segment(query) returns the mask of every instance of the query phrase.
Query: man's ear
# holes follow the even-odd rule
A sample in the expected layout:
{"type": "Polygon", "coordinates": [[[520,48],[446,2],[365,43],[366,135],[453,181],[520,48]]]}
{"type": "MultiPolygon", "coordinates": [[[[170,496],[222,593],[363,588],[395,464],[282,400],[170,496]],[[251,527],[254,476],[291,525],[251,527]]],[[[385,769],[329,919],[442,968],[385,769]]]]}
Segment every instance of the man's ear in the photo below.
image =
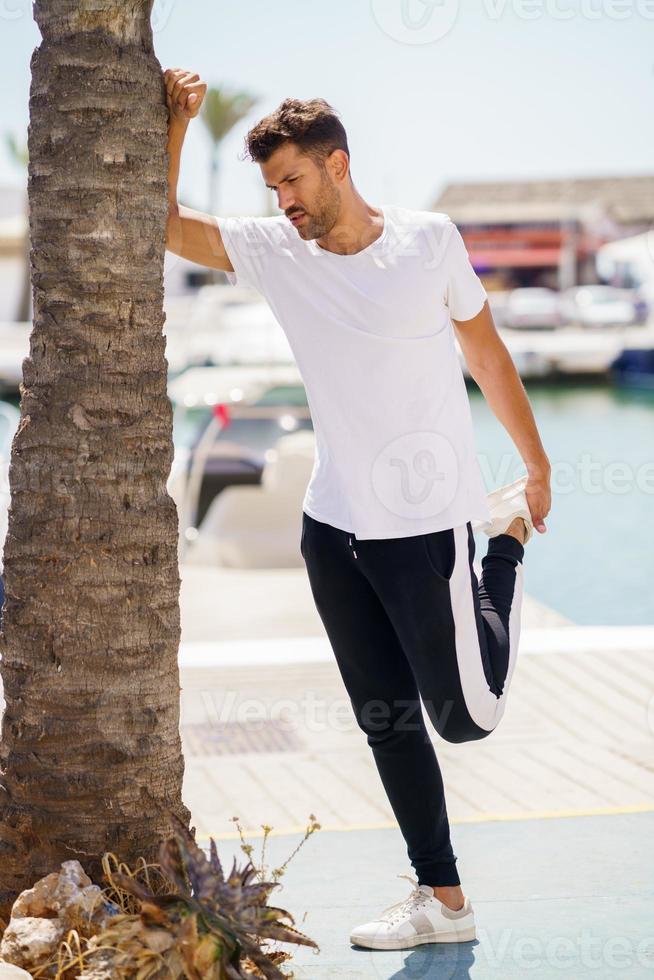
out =
{"type": "Polygon", "coordinates": [[[335,180],[341,182],[345,180],[349,171],[349,158],[347,154],[344,150],[337,148],[327,157],[325,162],[335,180]]]}

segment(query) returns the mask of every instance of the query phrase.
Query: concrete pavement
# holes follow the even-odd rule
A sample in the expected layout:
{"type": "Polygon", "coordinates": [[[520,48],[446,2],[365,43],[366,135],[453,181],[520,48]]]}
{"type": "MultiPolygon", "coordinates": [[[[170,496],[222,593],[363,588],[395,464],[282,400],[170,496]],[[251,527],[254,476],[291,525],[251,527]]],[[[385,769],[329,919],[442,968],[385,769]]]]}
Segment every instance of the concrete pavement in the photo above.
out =
{"type": "MultiPolygon", "coordinates": [[[[290,862],[281,889],[274,890],[270,902],[291,911],[297,927],[319,943],[319,952],[297,946],[287,966],[298,980],[495,980],[551,980],[643,980],[654,975],[654,850],[649,844],[654,836],[654,812],[545,819],[492,820],[454,826],[459,871],[475,911],[477,940],[460,944],[430,944],[404,951],[370,951],[349,943],[350,927],[375,917],[383,908],[409,894],[410,883],[395,875],[410,872],[399,832],[392,829],[342,832],[315,832],[290,862]]],[[[273,866],[291,853],[299,838],[281,836],[268,839],[266,865],[273,866]]],[[[240,853],[235,841],[219,841],[218,847],[225,864],[240,853]]],[[[260,852],[255,840],[255,861],[260,852]]]]}
{"type": "Polygon", "coordinates": [[[242,851],[232,816],[238,816],[258,860],[262,824],[272,825],[265,864],[276,867],[294,851],[312,812],[322,825],[293,858],[272,901],[292,912],[298,927],[320,943],[320,953],[298,947],[288,965],[298,980],[424,980],[505,980],[560,977],[570,980],[640,980],[654,975],[654,693],[654,627],[577,627],[527,597],[524,604],[520,652],[506,713],[495,733],[481,741],[454,746],[439,738],[428,723],[444,775],[454,847],[464,888],[475,906],[478,939],[462,945],[427,945],[412,951],[369,951],[350,945],[348,930],[409,893],[410,883],[395,875],[413,872],[363,733],[356,726],[350,704],[303,577],[293,568],[274,578],[263,573],[185,574],[184,639],[180,653],[183,738],[186,762],[184,792],[201,845],[214,835],[225,864],[242,851]],[[204,592],[219,585],[212,610],[204,592]]]}
{"type": "MultiPolygon", "coordinates": [[[[200,835],[221,835],[232,832],[231,816],[238,815],[243,825],[256,831],[265,822],[280,832],[298,830],[312,811],[324,827],[334,829],[394,827],[394,820],[363,732],[358,727],[334,660],[276,662],[285,645],[278,639],[270,664],[265,663],[267,644],[244,643],[239,663],[213,667],[181,667],[182,731],[186,760],[185,795],[200,835]]],[[[456,745],[443,741],[427,722],[442,767],[451,819],[457,822],[558,813],[562,815],[654,807],[654,630],[647,648],[647,629],[633,631],[640,642],[629,646],[630,630],[621,630],[625,640],[613,650],[584,646],[575,636],[586,631],[582,627],[565,629],[570,650],[539,654],[528,629],[523,634],[525,652],[520,652],[505,714],[497,729],[484,740],[456,745]]],[[[222,644],[234,658],[239,657],[238,644],[222,644]]],[[[300,639],[288,647],[299,657],[300,639]]],[[[316,640],[312,654],[317,658],[321,650],[316,640]]],[[[187,647],[180,659],[192,662],[187,647]]]]}

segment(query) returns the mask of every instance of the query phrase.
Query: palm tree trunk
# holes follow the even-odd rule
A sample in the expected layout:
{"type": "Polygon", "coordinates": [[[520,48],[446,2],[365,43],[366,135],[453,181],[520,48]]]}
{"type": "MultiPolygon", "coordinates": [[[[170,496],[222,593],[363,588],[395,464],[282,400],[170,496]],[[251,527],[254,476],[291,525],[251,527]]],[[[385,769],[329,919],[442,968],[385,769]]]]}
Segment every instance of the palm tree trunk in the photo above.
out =
{"type": "Polygon", "coordinates": [[[32,55],[28,180],[34,322],[21,392],[21,422],[14,441],[10,469],[11,506],[5,552],[6,606],[1,641],[5,709],[0,757],[0,915],[4,916],[17,892],[73,857],[99,882],[101,854],[110,849],[130,862],[138,855],[156,861],[159,839],[169,836],[168,810],[187,822],[191,816],[180,798],[184,765],[179,734],[179,678],[177,654],[180,635],[177,510],[165,487],[172,462],[172,410],[167,394],[163,301],[163,269],[167,212],[166,105],[161,67],[153,52],[149,0],[35,0],[34,15],[44,39],[32,55]]]}

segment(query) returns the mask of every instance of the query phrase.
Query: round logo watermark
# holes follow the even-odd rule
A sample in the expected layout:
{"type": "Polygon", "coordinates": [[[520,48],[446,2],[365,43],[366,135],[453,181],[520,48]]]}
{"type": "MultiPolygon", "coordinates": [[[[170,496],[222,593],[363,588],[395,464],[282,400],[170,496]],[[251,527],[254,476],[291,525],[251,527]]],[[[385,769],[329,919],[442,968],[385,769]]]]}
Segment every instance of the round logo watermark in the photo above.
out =
{"type": "Polygon", "coordinates": [[[450,442],[441,434],[431,431],[420,431],[405,434],[391,441],[376,456],[372,466],[371,481],[376,496],[389,511],[402,517],[417,518],[432,517],[446,508],[453,501],[458,485],[458,459],[450,442]]]}
{"type": "Polygon", "coordinates": [[[387,36],[401,43],[416,45],[432,43],[444,37],[454,25],[458,12],[458,0],[371,0],[371,9],[373,17],[379,27],[387,36]]]}

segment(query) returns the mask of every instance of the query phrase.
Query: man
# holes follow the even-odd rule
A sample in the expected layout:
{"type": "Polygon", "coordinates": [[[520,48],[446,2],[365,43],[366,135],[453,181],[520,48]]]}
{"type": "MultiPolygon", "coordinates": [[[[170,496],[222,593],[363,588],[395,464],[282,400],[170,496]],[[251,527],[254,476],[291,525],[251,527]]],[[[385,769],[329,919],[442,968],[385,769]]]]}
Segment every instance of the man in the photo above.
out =
{"type": "Polygon", "coordinates": [[[474,913],[456,871],[439,765],[421,713],[421,701],[440,736],[455,743],[484,737],[494,730],[503,715],[519,637],[524,547],[534,527],[543,534],[550,505],[550,468],[523,385],[491,318],[485,290],[471,266],[460,232],[446,214],[367,204],[352,182],[347,135],[335,112],[324,100],[287,100],[248,133],[245,145],[284,214],[261,218],[220,218],[177,205],[176,188],[185,129],[199,109],[207,87],[197,75],[175,68],[164,73],[170,112],[168,249],[191,260],[226,272],[231,283],[249,283],[264,295],[288,337],[305,385],[316,437],[316,457],[303,503],[301,549],[316,604],[359,724],[366,737],[418,878],[408,898],[384,910],[378,919],[352,929],[351,942],[371,948],[399,949],[424,943],[475,939],[474,913]],[[521,454],[528,474],[486,496],[477,459],[467,393],[455,346],[453,324],[471,374],[521,454]],[[491,537],[479,582],[473,569],[473,522],[491,537]]]}

